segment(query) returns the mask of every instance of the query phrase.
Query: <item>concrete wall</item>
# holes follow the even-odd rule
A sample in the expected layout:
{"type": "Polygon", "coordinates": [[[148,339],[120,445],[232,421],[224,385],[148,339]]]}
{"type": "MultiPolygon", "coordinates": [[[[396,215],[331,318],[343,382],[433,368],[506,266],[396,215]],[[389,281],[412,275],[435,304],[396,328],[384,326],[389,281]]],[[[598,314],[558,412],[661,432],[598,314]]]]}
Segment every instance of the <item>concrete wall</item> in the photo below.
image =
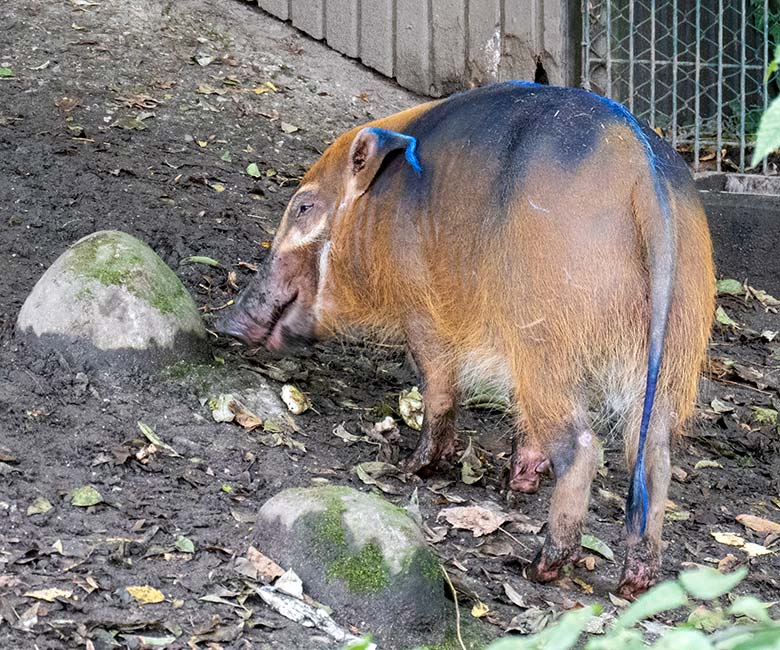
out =
{"type": "Polygon", "coordinates": [[[441,96],[461,88],[497,80],[516,79],[533,80],[536,65],[535,57],[539,56],[552,84],[575,85],[579,79],[577,24],[579,17],[579,2],[571,0],[257,0],[260,7],[317,39],[324,39],[333,49],[355,58],[385,75],[395,77],[401,85],[424,95],[441,96]]]}

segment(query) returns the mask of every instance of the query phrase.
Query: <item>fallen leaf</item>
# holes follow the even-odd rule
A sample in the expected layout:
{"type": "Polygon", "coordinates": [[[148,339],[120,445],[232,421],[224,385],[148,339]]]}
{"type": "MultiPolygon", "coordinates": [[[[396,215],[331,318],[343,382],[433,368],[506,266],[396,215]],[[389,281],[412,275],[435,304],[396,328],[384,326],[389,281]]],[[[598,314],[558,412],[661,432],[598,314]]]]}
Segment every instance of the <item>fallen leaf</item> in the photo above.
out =
{"type": "Polygon", "coordinates": [[[720,468],[724,467],[718,462],[713,460],[708,459],[704,459],[697,462],[694,467],[694,470],[697,470],[707,468],[720,468]]]}
{"type": "Polygon", "coordinates": [[[778,411],[768,408],[757,406],[751,406],[753,422],[760,424],[776,426],[778,422],[778,411]]]}
{"type": "Polygon", "coordinates": [[[27,509],[26,514],[30,516],[38,514],[44,514],[52,510],[53,506],[50,501],[49,501],[43,497],[37,497],[27,509]]]}
{"type": "Polygon", "coordinates": [[[513,604],[525,610],[528,606],[525,602],[524,597],[508,583],[504,583],[503,586],[504,592],[508,600],[513,604]]]}
{"type": "Polygon", "coordinates": [[[71,598],[73,594],[73,591],[69,589],[49,588],[35,591],[29,591],[23,594],[23,596],[51,603],[60,598],[67,599],[71,598]]]}
{"type": "Polygon", "coordinates": [[[184,536],[179,536],[175,543],[175,548],[183,553],[191,554],[195,554],[195,547],[194,542],[190,539],[184,536]]]}
{"type": "Polygon", "coordinates": [[[747,553],[748,557],[752,558],[773,553],[773,551],[769,549],[762,545],[757,544],[750,542],[745,542],[743,546],[742,545],[742,550],[747,553]]]}
{"type": "Polygon", "coordinates": [[[0,78],[12,78],[15,76],[14,73],[11,68],[7,67],[0,67],[0,78]]]}
{"type": "Polygon", "coordinates": [[[424,405],[422,396],[417,387],[415,386],[408,391],[403,391],[399,397],[399,411],[404,422],[411,428],[415,430],[420,431],[422,427],[424,416],[424,405]]]}
{"type": "Polygon", "coordinates": [[[194,263],[207,265],[213,267],[221,267],[220,263],[216,260],[210,257],[204,256],[190,256],[183,259],[180,264],[194,263]]]}
{"type": "Polygon", "coordinates": [[[287,134],[290,134],[298,131],[299,127],[289,123],[281,121],[280,126],[282,131],[287,134]]]}
{"type": "Polygon", "coordinates": [[[485,470],[481,461],[474,451],[472,438],[469,436],[469,442],[466,449],[458,461],[461,465],[461,479],[463,483],[470,485],[479,481],[484,477],[485,470]]]}
{"type": "Polygon", "coordinates": [[[577,577],[572,577],[572,581],[580,587],[584,592],[589,594],[593,594],[593,587],[589,584],[581,579],[577,577]]]}
{"type": "Polygon", "coordinates": [[[396,478],[402,479],[404,474],[394,465],[379,461],[370,461],[356,465],[352,470],[364,484],[375,486],[385,493],[397,495],[402,494],[403,490],[378,479],[384,476],[392,476],[396,478]]]}
{"type": "Polygon", "coordinates": [[[303,413],[311,408],[311,402],[307,396],[296,387],[290,384],[287,384],[282,387],[281,394],[281,398],[291,413],[298,415],[303,413]]]}
{"type": "Polygon", "coordinates": [[[722,306],[719,306],[716,311],[715,315],[717,322],[723,325],[737,328],[739,327],[736,321],[733,320],[725,311],[722,306]]]}
{"type": "Polygon", "coordinates": [[[773,521],[748,514],[741,514],[736,517],[736,520],[747,528],[761,534],[780,534],[780,524],[773,521]]]}
{"type": "Polygon", "coordinates": [[[734,570],[740,563],[737,557],[731,554],[727,554],[724,558],[720,559],[717,566],[718,570],[722,573],[728,573],[734,570]]]}
{"type": "Polygon", "coordinates": [[[583,534],[581,540],[581,546],[587,549],[595,552],[609,560],[614,562],[614,553],[608,545],[597,537],[587,534],[583,534]]]}
{"type": "Polygon", "coordinates": [[[490,611],[488,605],[480,601],[476,601],[478,602],[473,606],[471,611],[471,615],[476,618],[481,618],[487,615],[490,611]]]}
{"type": "Polygon", "coordinates": [[[246,169],[246,173],[250,176],[254,178],[260,178],[261,174],[257,164],[253,162],[248,165],[246,169]]]}
{"type": "Polygon", "coordinates": [[[220,159],[225,162],[229,162],[228,163],[232,162],[232,156],[230,152],[229,151],[225,151],[221,157],[220,159]]]}
{"type": "Polygon", "coordinates": [[[166,599],[162,592],[157,589],[147,585],[143,586],[129,586],[125,587],[126,591],[142,605],[161,603],[166,599]]]}
{"type": "Polygon", "coordinates": [[[726,413],[733,412],[735,407],[715,397],[710,404],[712,410],[716,413],[721,414],[726,413]]]}
{"type": "Polygon", "coordinates": [[[138,421],[137,424],[140,431],[149,441],[157,447],[168,452],[169,455],[173,457],[181,457],[171,446],[164,442],[162,440],[151,428],[142,421],[138,421]]]}
{"type": "Polygon", "coordinates": [[[251,431],[263,425],[263,420],[258,416],[247,408],[243,403],[235,399],[231,399],[228,404],[228,407],[230,411],[234,416],[235,421],[246,430],[251,431]]]}
{"type": "Polygon", "coordinates": [[[717,294],[719,295],[744,296],[746,292],[744,285],[736,279],[728,278],[723,278],[725,279],[718,280],[716,284],[717,294]]]}
{"type": "Polygon", "coordinates": [[[437,518],[443,517],[453,527],[470,531],[477,537],[493,533],[504,523],[509,519],[508,514],[476,505],[447,508],[441,511],[437,518]]]}
{"type": "Polygon", "coordinates": [[[274,585],[275,590],[289,595],[298,599],[303,599],[303,585],[299,576],[291,569],[282,574],[276,581],[274,585]]]}
{"type": "Polygon", "coordinates": [[[734,533],[728,532],[711,532],[711,534],[717,542],[731,546],[741,547],[744,546],[745,542],[744,538],[734,533]]]}
{"type": "Polygon", "coordinates": [[[284,570],[275,562],[262,553],[254,547],[250,546],[247,551],[246,558],[257,571],[258,576],[263,577],[267,582],[271,582],[284,574],[284,570]]]}
{"type": "Polygon", "coordinates": [[[103,498],[96,488],[88,485],[75,489],[71,494],[71,504],[78,507],[89,507],[103,502],[103,498]]]}
{"type": "Polygon", "coordinates": [[[206,54],[198,53],[193,57],[193,61],[199,65],[204,67],[209,65],[213,61],[215,57],[206,54]]]}

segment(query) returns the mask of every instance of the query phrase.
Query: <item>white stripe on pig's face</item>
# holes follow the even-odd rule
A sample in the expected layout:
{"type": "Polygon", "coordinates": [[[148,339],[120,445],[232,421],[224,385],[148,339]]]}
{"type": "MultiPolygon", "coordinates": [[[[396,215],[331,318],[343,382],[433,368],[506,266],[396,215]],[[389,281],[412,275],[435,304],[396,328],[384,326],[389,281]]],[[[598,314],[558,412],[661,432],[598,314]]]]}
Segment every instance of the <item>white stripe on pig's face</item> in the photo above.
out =
{"type": "Polygon", "coordinates": [[[298,190],[289,203],[279,227],[273,246],[274,251],[278,253],[286,253],[326,239],[329,235],[334,208],[329,201],[323,200],[317,183],[307,183],[298,190]]]}

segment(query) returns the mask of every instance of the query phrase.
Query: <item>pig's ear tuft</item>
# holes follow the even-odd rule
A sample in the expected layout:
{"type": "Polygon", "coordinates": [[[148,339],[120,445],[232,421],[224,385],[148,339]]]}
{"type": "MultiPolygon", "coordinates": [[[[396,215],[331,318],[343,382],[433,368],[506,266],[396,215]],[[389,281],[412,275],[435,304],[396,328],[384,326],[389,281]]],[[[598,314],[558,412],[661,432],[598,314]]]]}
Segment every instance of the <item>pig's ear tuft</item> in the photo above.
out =
{"type": "Polygon", "coordinates": [[[368,188],[378,172],[386,156],[392,152],[404,149],[406,160],[418,175],[422,172],[416,153],[417,142],[414,137],[388,130],[375,127],[366,127],[359,132],[352,143],[349,155],[350,172],[354,186],[358,194],[364,193],[368,188]]]}

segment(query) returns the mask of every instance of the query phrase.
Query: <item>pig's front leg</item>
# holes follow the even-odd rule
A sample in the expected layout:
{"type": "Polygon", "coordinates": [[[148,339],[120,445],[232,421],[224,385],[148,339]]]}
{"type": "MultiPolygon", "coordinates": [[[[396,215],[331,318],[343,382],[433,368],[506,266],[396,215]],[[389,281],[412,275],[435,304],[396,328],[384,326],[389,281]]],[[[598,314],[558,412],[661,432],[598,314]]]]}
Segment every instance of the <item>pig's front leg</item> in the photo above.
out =
{"type": "Polygon", "coordinates": [[[439,339],[424,324],[417,322],[407,327],[407,340],[410,351],[418,368],[424,405],[424,420],[419,440],[415,451],[401,463],[406,472],[424,474],[434,470],[438,461],[451,457],[455,452],[455,419],[457,406],[456,374],[453,364],[453,359],[439,339]]]}

